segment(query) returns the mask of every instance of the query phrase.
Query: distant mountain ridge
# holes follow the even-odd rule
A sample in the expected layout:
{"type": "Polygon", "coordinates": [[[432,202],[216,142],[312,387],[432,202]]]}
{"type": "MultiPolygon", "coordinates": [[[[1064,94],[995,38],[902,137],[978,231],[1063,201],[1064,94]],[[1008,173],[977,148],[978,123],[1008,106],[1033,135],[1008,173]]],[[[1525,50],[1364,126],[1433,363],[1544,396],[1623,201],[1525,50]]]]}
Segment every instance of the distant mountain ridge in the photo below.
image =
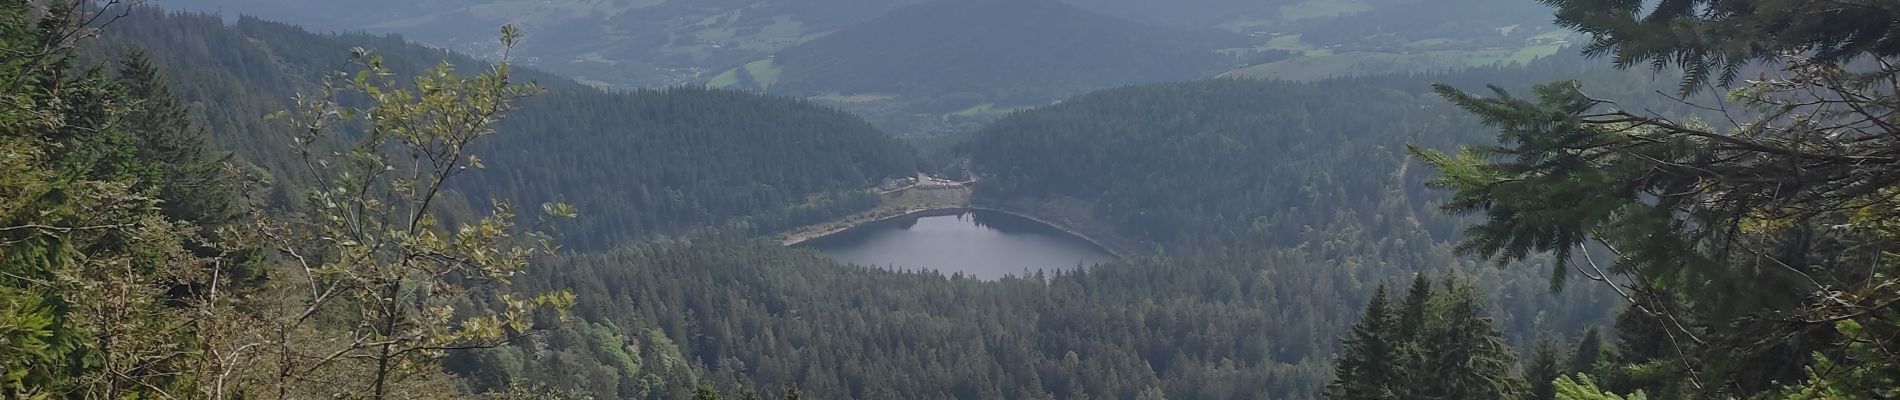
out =
{"type": "Polygon", "coordinates": [[[173,9],[220,13],[228,17],[250,15],[302,25],[321,31],[363,31],[375,33],[401,33],[420,42],[477,55],[491,54],[495,49],[490,39],[496,27],[506,24],[519,24],[529,36],[518,50],[522,63],[602,85],[626,88],[676,85],[700,79],[698,69],[718,67],[761,57],[775,51],[875,17],[887,11],[921,0],[816,0],[792,2],[757,0],[426,0],[405,1],[333,0],[314,2],[299,0],[157,0],[156,5],[173,9]]]}
{"type": "Polygon", "coordinates": [[[784,50],[765,62],[774,76],[761,80],[758,64],[748,65],[736,86],[796,95],[863,95],[894,96],[926,112],[952,112],[981,104],[1020,106],[1044,104],[1067,95],[1121,85],[1206,77],[1232,65],[1230,60],[1213,52],[1229,36],[1154,27],[1086,10],[1053,0],[939,0],[894,10],[884,16],[784,50]]]}

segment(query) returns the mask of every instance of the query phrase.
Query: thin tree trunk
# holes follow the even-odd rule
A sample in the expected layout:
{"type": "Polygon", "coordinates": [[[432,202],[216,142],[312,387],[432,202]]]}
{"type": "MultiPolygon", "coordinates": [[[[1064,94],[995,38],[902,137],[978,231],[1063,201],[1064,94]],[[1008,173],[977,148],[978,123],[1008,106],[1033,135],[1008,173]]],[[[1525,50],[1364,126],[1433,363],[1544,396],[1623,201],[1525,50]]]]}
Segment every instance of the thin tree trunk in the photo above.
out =
{"type": "Polygon", "coordinates": [[[399,314],[396,297],[400,291],[401,282],[399,278],[397,281],[387,287],[384,299],[384,320],[379,328],[384,343],[380,346],[375,380],[372,394],[374,399],[381,400],[385,399],[387,394],[387,382],[389,377],[391,357],[395,325],[399,314]]]}

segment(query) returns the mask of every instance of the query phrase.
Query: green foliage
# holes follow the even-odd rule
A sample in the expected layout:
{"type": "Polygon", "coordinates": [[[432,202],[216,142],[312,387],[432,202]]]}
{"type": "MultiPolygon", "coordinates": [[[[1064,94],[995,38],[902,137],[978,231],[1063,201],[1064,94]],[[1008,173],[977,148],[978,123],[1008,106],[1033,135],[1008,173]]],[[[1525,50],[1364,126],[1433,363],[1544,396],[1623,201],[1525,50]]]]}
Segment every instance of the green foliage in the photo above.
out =
{"type": "Polygon", "coordinates": [[[504,390],[489,392],[483,394],[477,398],[485,400],[591,400],[596,399],[579,391],[552,388],[544,383],[529,383],[517,381],[504,390]]]}
{"type": "Polygon", "coordinates": [[[1518,358],[1503,339],[1470,286],[1456,286],[1433,298],[1429,305],[1430,313],[1421,336],[1416,338],[1418,353],[1407,366],[1406,377],[1409,381],[1410,398],[1464,398],[1517,399],[1523,395],[1523,381],[1510,373],[1518,358]]]}
{"type": "MultiPolygon", "coordinates": [[[[1345,340],[1332,382],[1320,396],[1327,399],[1413,399],[1458,398],[1517,399],[1526,395],[1523,381],[1511,373],[1517,357],[1476,302],[1472,287],[1447,280],[1445,291],[1405,299],[1406,304],[1426,304],[1421,327],[1415,334],[1402,334],[1396,322],[1402,317],[1387,310],[1383,287],[1374,295],[1359,323],[1345,340]]],[[[1534,378],[1539,374],[1557,375],[1541,371],[1555,367],[1554,359],[1532,363],[1527,371],[1534,378]]],[[[1538,347],[1549,348],[1545,340],[1538,347]]]]}
{"type": "Polygon", "coordinates": [[[184,183],[214,180],[201,165],[185,165],[189,160],[145,155],[172,150],[188,153],[199,149],[173,147],[163,141],[185,127],[183,121],[141,119],[145,115],[171,111],[166,106],[142,101],[153,83],[106,75],[98,65],[81,67],[76,58],[77,39],[92,33],[91,14],[117,12],[123,8],[91,8],[67,2],[10,2],[0,5],[0,52],[10,55],[0,69],[0,151],[0,397],[32,399],[71,398],[140,398],[172,392],[188,393],[196,383],[190,373],[200,360],[186,351],[192,345],[191,317],[174,311],[178,304],[192,299],[175,289],[203,280],[208,263],[187,253],[183,246],[201,221],[170,220],[161,205],[178,199],[184,183]]]}
{"type": "MultiPolygon", "coordinates": [[[[1773,394],[1772,398],[1808,400],[1872,398],[1893,398],[1900,395],[1900,367],[1890,363],[1851,363],[1855,361],[1881,358],[1883,350],[1875,348],[1877,342],[1856,340],[1843,348],[1845,356],[1830,356],[1818,353],[1812,355],[1812,363],[1806,367],[1806,380],[1802,383],[1783,388],[1773,394]]],[[[1855,321],[1842,321],[1837,328],[1849,338],[1862,337],[1870,332],[1855,321]]]]}
{"type": "Polygon", "coordinates": [[[1330,400],[1392,399],[1405,392],[1404,381],[1400,375],[1402,368],[1399,341],[1408,339],[1397,335],[1396,315],[1387,308],[1386,288],[1382,284],[1374,293],[1358,323],[1353,326],[1350,336],[1345,339],[1338,359],[1334,363],[1333,383],[1329,384],[1320,397],[1330,400]]]}
{"type": "MultiPolygon", "coordinates": [[[[552,239],[539,232],[517,230],[514,206],[499,201],[490,215],[456,226],[441,226],[433,209],[449,179],[484,166],[470,148],[475,141],[497,133],[496,124],[514,109],[514,100],[538,93],[537,87],[512,83],[509,64],[497,64],[489,72],[463,77],[446,63],[417,75],[411,83],[398,84],[379,56],[359,50],[360,71],[348,74],[340,72],[313,95],[296,97],[300,108],[274,115],[299,131],[292,146],[314,184],[306,200],[308,216],[278,219],[256,211],[252,234],[287,257],[287,264],[272,282],[275,307],[262,318],[269,325],[260,353],[279,361],[268,368],[307,371],[302,374],[278,375],[273,383],[282,394],[287,386],[298,393],[361,393],[369,398],[416,397],[408,382],[433,370],[446,351],[496,346],[530,334],[535,311],[564,309],[574,297],[558,290],[519,299],[513,292],[482,295],[526,270],[531,256],[554,251],[552,239]],[[359,117],[366,133],[346,149],[325,148],[338,126],[359,117]],[[319,378],[328,372],[354,376],[359,385],[342,385],[319,378]],[[490,301],[490,310],[457,310],[457,302],[490,301]],[[364,107],[338,107],[340,96],[361,96],[364,107]],[[293,338],[293,334],[307,334],[319,339],[293,338]]],[[[569,206],[549,204],[547,218],[572,217],[569,206]]],[[[512,27],[504,27],[500,40],[511,48],[521,35],[512,27]]]]}
{"type": "MultiPolygon", "coordinates": [[[[1463,251],[1508,261],[1543,252],[1555,252],[1553,283],[1572,273],[1612,286],[1631,304],[1617,322],[1619,352],[1600,372],[1617,392],[1638,388],[1664,398],[1772,396],[1793,388],[1824,397],[1840,376],[1852,376],[1889,365],[1894,353],[1853,351],[1863,343],[1889,344],[1900,327],[1888,323],[1898,292],[1891,289],[1890,247],[1896,239],[1895,170],[1893,105],[1895,70],[1884,67],[1899,51],[1889,25],[1896,12],[1891,4],[1846,4],[1825,13],[1808,12],[1808,2],[1667,0],[1659,3],[1552,0],[1560,24],[1593,36],[1587,54],[1610,54],[1619,68],[1642,63],[1684,69],[1681,94],[1732,82],[1746,62],[1769,62],[1758,77],[1730,90],[1723,101],[1698,103],[1725,124],[1717,126],[1681,113],[1664,113],[1585,94],[1575,81],[1536,87],[1535,98],[1518,98],[1496,88],[1488,99],[1440,85],[1440,93],[1498,130],[1497,144],[1472,147],[1455,155],[1416,149],[1415,153],[1445,175],[1433,184],[1454,193],[1446,208],[1454,213],[1483,215],[1487,220],[1470,228],[1463,251]],[[1818,375],[1809,366],[1830,365],[1818,375]]],[[[1881,396],[1878,380],[1844,396],[1881,396]]]]}
{"type": "Polygon", "coordinates": [[[1591,327],[1584,332],[1578,342],[1576,347],[1571,355],[1570,363],[1566,374],[1587,373],[1595,374],[1605,351],[1599,329],[1595,327],[1591,327]]]}
{"type": "Polygon", "coordinates": [[[1588,375],[1579,374],[1574,377],[1566,375],[1559,378],[1554,382],[1555,398],[1561,400],[1648,400],[1646,396],[1640,391],[1626,397],[1602,390],[1591,379],[1588,375]]]}
{"type": "Polygon", "coordinates": [[[1525,400],[1553,400],[1555,396],[1554,380],[1566,375],[1563,357],[1556,345],[1549,337],[1541,337],[1536,341],[1531,359],[1528,364],[1524,366],[1524,378],[1529,387],[1525,400]]]}
{"type": "Polygon", "coordinates": [[[140,146],[136,158],[159,165],[158,171],[142,178],[161,188],[155,195],[163,201],[159,206],[167,218],[207,226],[230,222],[241,213],[236,204],[233,186],[224,167],[226,157],[212,151],[207,145],[204,127],[193,122],[188,109],[178,101],[166,83],[166,78],[141,50],[131,50],[118,67],[118,79],[125,84],[126,96],[139,104],[120,121],[127,129],[139,133],[140,146]]]}
{"type": "MultiPolygon", "coordinates": [[[[1405,297],[1401,307],[1397,311],[1397,333],[1404,338],[1415,338],[1420,336],[1424,330],[1429,301],[1432,297],[1431,280],[1421,273],[1416,275],[1405,297]]],[[[1409,346],[1413,340],[1406,340],[1409,346]]]]}
{"type": "Polygon", "coordinates": [[[709,385],[701,385],[695,392],[691,400],[720,400],[720,395],[716,389],[709,385]]]}

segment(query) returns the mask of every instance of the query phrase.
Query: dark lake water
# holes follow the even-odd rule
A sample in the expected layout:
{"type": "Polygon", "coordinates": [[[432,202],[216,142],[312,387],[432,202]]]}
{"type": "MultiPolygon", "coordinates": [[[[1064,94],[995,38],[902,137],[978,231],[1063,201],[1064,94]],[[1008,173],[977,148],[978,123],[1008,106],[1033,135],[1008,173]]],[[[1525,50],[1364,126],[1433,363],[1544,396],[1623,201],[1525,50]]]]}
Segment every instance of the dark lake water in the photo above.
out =
{"type": "Polygon", "coordinates": [[[997,279],[1009,274],[1022,275],[1025,271],[1048,270],[1065,270],[1102,263],[1113,259],[1112,255],[1084,239],[1038,222],[1004,213],[979,210],[953,210],[944,212],[898,218],[864,225],[841,233],[810,241],[805,244],[837,259],[860,265],[901,270],[935,269],[945,274],[961,273],[980,279],[997,279]]]}

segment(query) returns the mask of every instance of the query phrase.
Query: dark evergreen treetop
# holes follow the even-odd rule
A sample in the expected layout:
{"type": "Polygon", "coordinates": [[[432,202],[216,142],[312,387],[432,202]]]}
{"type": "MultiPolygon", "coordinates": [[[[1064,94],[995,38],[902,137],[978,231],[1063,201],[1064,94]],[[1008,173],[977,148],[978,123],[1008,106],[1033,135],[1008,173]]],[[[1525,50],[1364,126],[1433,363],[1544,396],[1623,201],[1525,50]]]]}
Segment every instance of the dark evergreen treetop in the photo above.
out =
{"type": "MultiPolygon", "coordinates": [[[[1491,316],[1479,303],[1478,295],[1471,283],[1461,283],[1447,277],[1442,291],[1408,294],[1404,304],[1424,304],[1420,329],[1407,333],[1395,324],[1399,317],[1388,310],[1383,286],[1374,294],[1359,322],[1343,340],[1332,381],[1320,397],[1329,400],[1354,399],[1520,399],[1527,394],[1522,377],[1513,373],[1517,359],[1515,351],[1506,345],[1491,316]]],[[[1556,377],[1557,362],[1550,353],[1554,347],[1548,340],[1539,340],[1537,348],[1541,358],[1525,368],[1526,376],[1547,381],[1556,377]]]]}
{"type": "Polygon", "coordinates": [[[1384,285],[1379,285],[1362,313],[1359,321],[1343,341],[1338,359],[1334,361],[1333,380],[1321,394],[1321,398],[1329,400],[1367,400],[1396,398],[1399,393],[1404,393],[1402,373],[1404,364],[1400,343],[1407,340],[1399,335],[1396,316],[1388,307],[1387,290],[1384,285]]]}

